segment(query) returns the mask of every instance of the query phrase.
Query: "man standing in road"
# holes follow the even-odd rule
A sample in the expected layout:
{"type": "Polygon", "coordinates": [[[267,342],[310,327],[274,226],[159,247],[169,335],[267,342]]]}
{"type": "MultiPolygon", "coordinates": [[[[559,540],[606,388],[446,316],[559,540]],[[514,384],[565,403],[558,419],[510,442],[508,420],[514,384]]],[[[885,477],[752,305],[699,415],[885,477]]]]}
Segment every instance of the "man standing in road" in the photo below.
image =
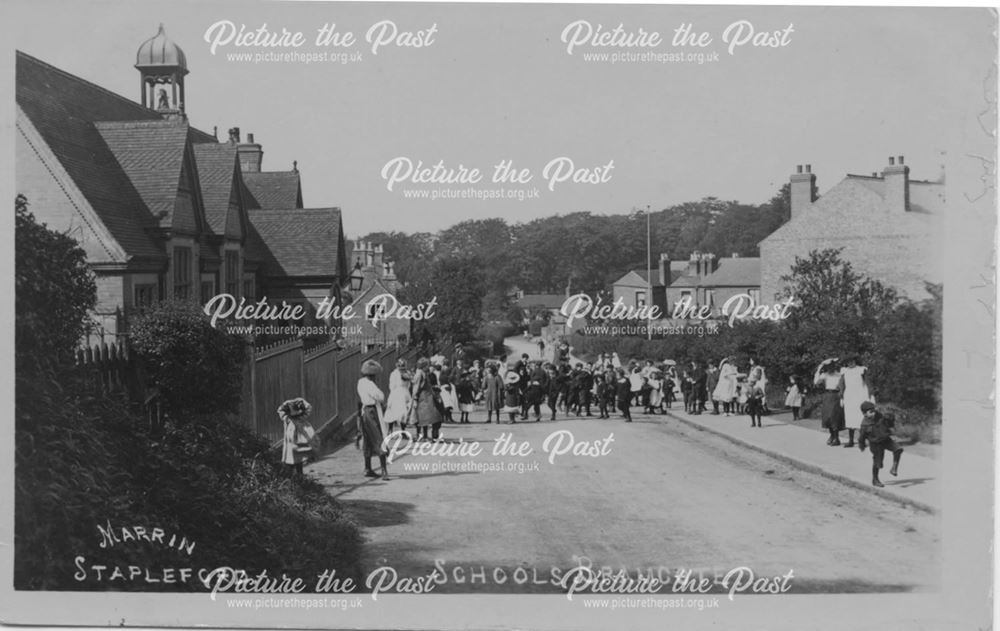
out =
{"type": "Polygon", "coordinates": [[[863,417],[860,428],[858,445],[861,451],[865,450],[866,444],[870,444],[873,459],[872,476],[872,484],[877,487],[885,486],[879,479],[879,470],[883,467],[885,450],[891,451],[893,455],[893,463],[889,473],[894,476],[898,476],[898,467],[903,449],[893,441],[891,433],[894,426],[894,421],[891,417],[884,415],[877,411],[875,404],[866,400],[860,407],[863,417]]]}

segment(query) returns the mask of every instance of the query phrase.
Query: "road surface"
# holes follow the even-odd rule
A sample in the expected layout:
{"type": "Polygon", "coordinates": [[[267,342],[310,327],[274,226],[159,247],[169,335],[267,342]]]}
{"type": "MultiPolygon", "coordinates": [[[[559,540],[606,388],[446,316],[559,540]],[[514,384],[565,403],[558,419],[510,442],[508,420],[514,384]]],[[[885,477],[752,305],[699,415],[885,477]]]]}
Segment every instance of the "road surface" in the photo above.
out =
{"type": "Polygon", "coordinates": [[[682,568],[718,578],[735,568],[750,567],[757,577],[779,577],[792,571],[791,592],[875,592],[935,589],[940,571],[939,518],[793,468],[763,454],[742,450],[728,441],[688,427],[667,416],[635,416],[636,422],[627,425],[616,414],[612,419],[576,418],[512,424],[484,424],[485,412],[475,412],[469,425],[444,425],[443,434],[452,450],[481,448],[479,455],[399,455],[390,467],[391,481],[363,479],[361,454],[351,446],[335,452],[307,469],[336,497],[363,528],[367,541],[364,556],[366,571],[388,564],[401,576],[424,576],[438,567],[446,578],[434,593],[560,591],[551,581],[582,562],[635,574],[670,574],[682,568]],[[527,444],[527,455],[494,455],[492,450],[506,433],[515,445],[527,444]],[[569,445],[570,436],[578,453],[553,454],[569,445]]]}

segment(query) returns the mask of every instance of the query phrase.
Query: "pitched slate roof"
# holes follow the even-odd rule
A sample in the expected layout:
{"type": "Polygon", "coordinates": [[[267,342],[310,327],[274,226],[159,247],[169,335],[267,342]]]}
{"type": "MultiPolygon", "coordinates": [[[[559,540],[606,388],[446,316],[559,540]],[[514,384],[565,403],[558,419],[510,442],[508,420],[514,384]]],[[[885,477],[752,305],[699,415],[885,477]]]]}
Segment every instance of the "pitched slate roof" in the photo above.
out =
{"type": "Polygon", "coordinates": [[[884,178],[848,175],[795,218],[783,225],[760,243],[794,241],[811,238],[836,239],[926,235],[941,229],[941,223],[945,208],[944,184],[910,179],[910,211],[886,209],[884,178]]]}
{"type": "Polygon", "coordinates": [[[155,225],[153,218],[140,195],[93,123],[100,120],[141,121],[161,121],[160,114],[18,51],[16,55],[16,99],[17,103],[112,235],[129,257],[163,257],[165,253],[144,229],[155,225]]]}
{"type": "Polygon", "coordinates": [[[759,257],[737,257],[735,258],[722,258],[718,259],[719,266],[715,271],[707,276],[702,283],[703,286],[714,287],[759,287],[761,283],[761,262],[759,257]]]}
{"type": "Polygon", "coordinates": [[[244,183],[248,192],[247,205],[248,209],[280,209],[303,208],[299,171],[289,171],[287,172],[249,172],[243,174],[244,183]]]}
{"type": "Polygon", "coordinates": [[[193,149],[201,187],[206,219],[210,230],[217,235],[224,235],[229,208],[229,203],[232,195],[237,158],[237,147],[228,143],[200,143],[193,145],[193,149]]]}
{"type": "Polygon", "coordinates": [[[261,260],[264,276],[339,276],[339,247],[342,230],[341,210],[336,208],[295,209],[257,209],[249,213],[251,223],[265,245],[255,242],[257,238],[252,230],[249,256],[261,260]]]}
{"type": "Polygon", "coordinates": [[[188,135],[188,125],[181,119],[161,120],[97,122],[94,125],[154,217],[159,219],[159,226],[170,227],[176,201],[188,135]]]}

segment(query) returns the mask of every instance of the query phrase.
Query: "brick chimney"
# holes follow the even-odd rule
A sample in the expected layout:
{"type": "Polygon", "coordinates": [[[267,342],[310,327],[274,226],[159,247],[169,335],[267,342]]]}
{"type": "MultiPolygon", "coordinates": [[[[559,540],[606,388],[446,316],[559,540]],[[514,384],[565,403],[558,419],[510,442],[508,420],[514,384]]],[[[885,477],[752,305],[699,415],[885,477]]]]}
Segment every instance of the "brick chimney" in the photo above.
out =
{"type": "Polygon", "coordinates": [[[670,258],[668,253],[661,253],[659,256],[658,268],[660,277],[660,283],[665,286],[670,285],[670,258]]]}
{"type": "Polygon", "coordinates": [[[372,264],[375,269],[380,272],[380,275],[384,275],[384,252],[382,244],[371,246],[372,260],[372,264]]]}
{"type": "Polygon", "coordinates": [[[814,198],[816,177],[811,171],[811,165],[805,165],[804,170],[802,165],[797,165],[796,172],[790,176],[790,195],[791,219],[794,219],[812,205],[814,198]]]}
{"type": "Polygon", "coordinates": [[[239,143],[239,135],[237,130],[236,142],[238,143],[238,158],[243,172],[248,173],[256,173],[261,171],[261,167],[263,151],[261,145],[254,142],[254,136],[251,132],[247,134],[247,143],[239,143]]]}
{"type": "Polygon", "coordinates": [[[885,201],[887,209],[891,212],[904,212],[909,210],[909,182],[908,178],[909,168],[904,165],[904,156],[898,156],[898,161],[890,156],[888,166],[884,168],[882,173],[885,184],[885,201]]]}

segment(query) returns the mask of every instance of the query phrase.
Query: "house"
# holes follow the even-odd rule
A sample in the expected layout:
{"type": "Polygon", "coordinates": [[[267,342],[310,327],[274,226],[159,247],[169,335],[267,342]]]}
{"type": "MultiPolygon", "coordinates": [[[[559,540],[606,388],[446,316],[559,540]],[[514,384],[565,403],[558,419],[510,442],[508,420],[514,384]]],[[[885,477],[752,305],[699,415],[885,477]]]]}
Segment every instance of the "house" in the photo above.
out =
{"type": "Polygon", "coordinates": [[[41,221],[78,239],[96,278],[98,293],[93,315],[97,340],[110,341],[125,333],[130,311],[165,298],[206,302],[218,292],[241,298],[307,302],[338,293],[348,274],[341,213],[337,208],[304,209],[297,165],[291,172],[261,173],[262,150],[250,134],[244,144],[236,127],[225,142],[191,125],[184,107],[184,78],[189,72],[183,51],[167,37],[162,28],[138,48],[135,66],[140,75],[140,99],[133,101],[19,51],[16,56],[16,189],[28,199],[30,211],[41,221]]]}
{"type": "Polygon", "coordinates": [[[670,317],[680,301],[687,299],[687,304],[696,307],[709,306],[711,315],[719,316],[722,308],[730,298],[739,295],[747,295],[756,305],[760,300],[760,258],[742,257],[735,253],[730,257],[717,258],[714,254],[695,252],[686,263],[684,269],[665,290],[667,308],[664,315],[670,317]]]}
{"type": "Polygon", "coordinates": [[[668,253],[661,253],[656,267],[651,269],[651,277],[648,281],[647,269],[636,269],[630,270],[612,284],[612,301],[616,302],[620,299],[627,307],[638,308],[650,303],[649,296],[650,292],[652,296],[652,304],[658,307],[663,312],[667,307],[665,288],[675,280],[683,273],[687,266],[684,261],[671,261],[668,253]]]}
{"type": "Polygon", "coordinates": [[[813,202],[816,178],[809,165],[799,165],[791,178],[791,219],[760,243],[761,265],[761,292],[763,300],[770,301],[785,288],[781,277],[788,274],[797,257],[806,258],[811,250],[842,248],[841,257],[852,264],[855,270],[896,289],[904,296],[918,300],[928,296],[925,283],[943,283],[943,240],[945,197],[943,176],[936,181],[912,180],[903,156],[889,158],[881,173],[873,173],[869,176],[849,174],[821,197],[813,202]]]}
{"type": "Polygon", "coordinates": [[[384,319],[376,317],[380,310],[390,309],[400,301],[399,291],[402,286],[395,274],[394,263],[384,260],[384,246],[367,241],[358,240],[350,242],[351,256],[355,260],[353,269],[361,273],[361,288],[353,292],[349,303],[357,316],[347,323],[347,332],[344,337],[348,344],[385,347],[396,344],[406,345],[411,337],[412,320],[393,317],[391,313],[384,319]]]}

